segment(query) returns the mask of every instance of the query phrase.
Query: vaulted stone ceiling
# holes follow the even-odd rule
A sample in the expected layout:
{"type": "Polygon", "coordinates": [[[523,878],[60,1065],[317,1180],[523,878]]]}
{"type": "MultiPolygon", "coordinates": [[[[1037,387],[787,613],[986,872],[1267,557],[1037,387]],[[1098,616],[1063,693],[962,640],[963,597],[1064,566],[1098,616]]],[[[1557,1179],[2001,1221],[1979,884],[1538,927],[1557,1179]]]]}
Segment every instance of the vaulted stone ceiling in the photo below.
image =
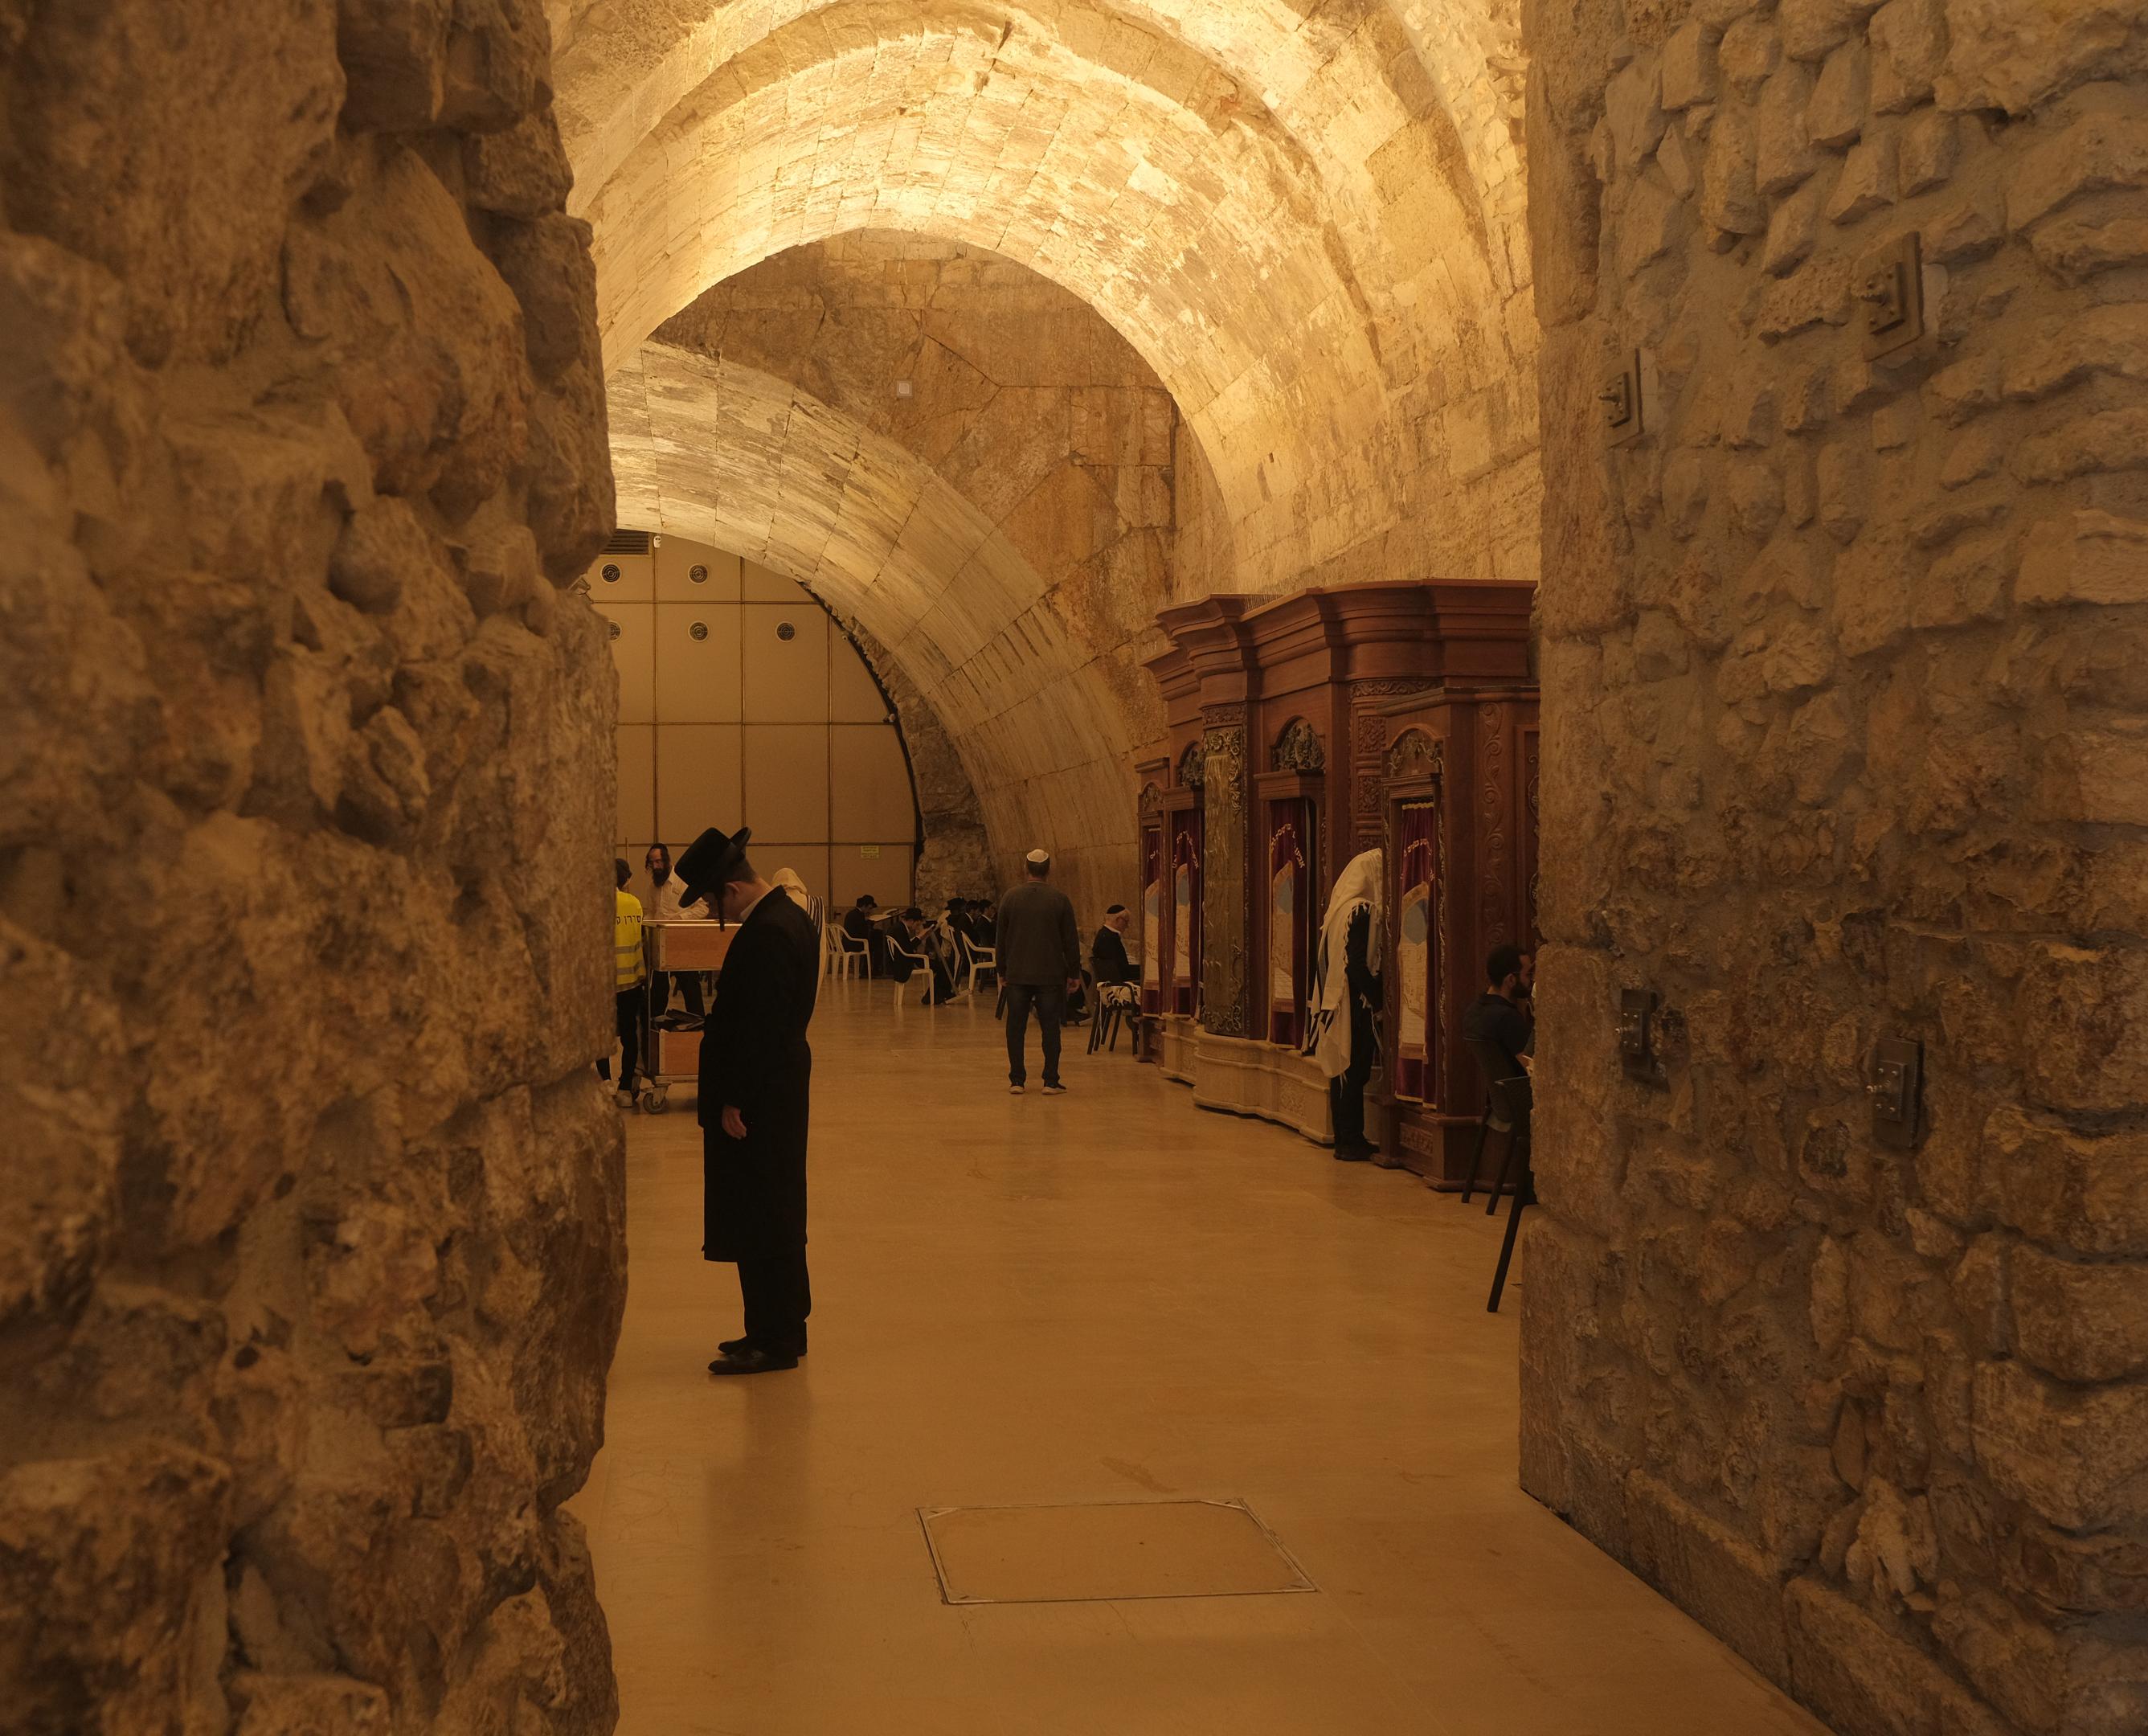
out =
{"type": "MultiPolygon", "coordinates": [[[[865,228],[910,232],[986,248],[1064,286],[1120,332],[1167,387],[1215,478],[1239,590],[1379,577],[1536,575],[1535,313],[1523,215],[1518,25],[1511,1],[1340,0],[1308,13],[1286,0],[1022,0],[1019,5],[871,0],[553,0],[559,118],[577,178],[571,208],[592,222],[608,369],[650,379],[644,341],[700,294],[781,252],[865,228]]],[[[854,585],[861,619],[907,621],[910,631],[884,635],[952,726],[990,700],[942,690],[949,670],[998,667],[1011,690],[1049,698],[1034,722],[1119,770],[1142,726],[1108,695],[1064,685],[1112,646],[1032,632],[1046,586],[1002,598],[983,646],[968,642],[980,620],[944,605],[952,573],[916,576],[898,559],[854,585]]],[[[656,361],[664,414],[737,434],[739,375],[656,361]]],[[[775,473],[749,484],[742,465],[809,461],[780,443],[740,439],[716,466],[739,505],[800,493],[775,473]]],[[[827,498],[866,521],[823,546],[896,547],[904,529],[876,524],[872,489],[851,487],[827,498]]],[[[709,527],[729,509],[693,493],[676,465],[665,495],[670,528],[709,527]]],[[[986,802],[1003,769],[982,765],[965,750],[986,802]]]]}
{"type": "Polygon", "coordinates": [[[620,518],[734,549],[802,584],[880,640],[930,698],[984,801],[988,831],[1003,855],[1016,838],[1053,847],[1076,886],[1111,886],[1132,874],[1120,787],[1122,761],[1132,745],[1127,719],[1034,567],[991,520],[909,449],[785,382],[754,369],[652,344],[614,375],[610,400],[615,449],[622,463],[620,518]]]}
{"type": "Polygon", "coordinates": [[[555,5],[560,120],[578,178],[574,205],[595,225],[601,319],[614,364],[699,291],[780,249],[863,226],[907,228],[976,243],[1033,266],[1096,305],[1155,366],[1202,438],[1237,519],[1247,582],[1272,585],[1398,529],[1435,475],[1461,497],[1410,533],[1460,569],[1525,575],[1527,536],[1486,535],[1515,518],[1500,481],[1532,448],[1533,324],[1525,258],[1513,8],[1346,0],[1308,17],[1277,0],[1026,0],[1022,6],[712,0],[555,5]]]}

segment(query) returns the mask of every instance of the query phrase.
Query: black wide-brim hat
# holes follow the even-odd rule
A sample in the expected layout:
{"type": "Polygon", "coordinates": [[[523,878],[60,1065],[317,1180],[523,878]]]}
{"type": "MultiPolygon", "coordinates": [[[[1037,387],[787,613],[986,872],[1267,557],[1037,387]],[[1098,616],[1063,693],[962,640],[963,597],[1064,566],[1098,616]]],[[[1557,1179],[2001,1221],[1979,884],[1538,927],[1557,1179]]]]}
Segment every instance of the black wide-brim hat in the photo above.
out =
{"type": "Polygon", "coordinates": [[[682,886],[681,903],[688,906],[719,890],[726,874],[743,858],[751,835],[749,827],[727,836],[720,829],[710,828],[704,831],[678,858],[674,871],[682,886]]]}

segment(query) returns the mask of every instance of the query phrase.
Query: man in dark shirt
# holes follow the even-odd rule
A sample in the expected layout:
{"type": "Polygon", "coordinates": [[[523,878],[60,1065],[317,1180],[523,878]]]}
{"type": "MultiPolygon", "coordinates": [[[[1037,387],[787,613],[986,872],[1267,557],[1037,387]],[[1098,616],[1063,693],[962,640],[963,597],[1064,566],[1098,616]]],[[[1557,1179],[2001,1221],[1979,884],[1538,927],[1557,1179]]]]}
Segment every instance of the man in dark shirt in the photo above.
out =
{"type": "Polygon", "coordinates": [[[1505,1060],[1504,1078],[1523,1080],[1508,1090],[1526,1116],[1531,1106],[1531,1091],[1524,1057],[1533,1058],[1533,1025],[1526,1007],[1533,976],[1533,957],[1509,943],[1493,949],[1486,962],[1489,987],[1465,1010],[1462,1029],[1465,1040],[1486,1041],[1505,1060]]]}
{"type": "Polygon", "coordinates": [[[1091,956],[1092,973],[1097,986],[1128,984],[1134,981],[1133,968],[1122,937],[1130,917],[1125,906],[1115,903],[1110,906],[1092,943],[1091,956]]]}
{"type": "Polygon", "coordinates": [[[1077,921],[1071,900],[1047,883],[1051,858],[1041,848],[1027,854],[1025,882],[1005,894],[999,903],[995,952],[1006,992],[1006,1029],[1011,1094],[1022,1094],[1026,1087],[1025,1041],[1031,1013],[1035,1011],[1042,1034],[1044,1095],[1064,1094],[1060,1076],[1061,1031],[1070,994],[1079,989],[1081,964],[1077,921]]]}
{"type": "Polygon", "coordinates": [[[847,938],[862,943],[866,951],[868,976],[884,975],[887,961],[887,936],[870,915],[874,903],[872,894],[861,894],[853,908],[844,915],[841,931],[847,938]]]}

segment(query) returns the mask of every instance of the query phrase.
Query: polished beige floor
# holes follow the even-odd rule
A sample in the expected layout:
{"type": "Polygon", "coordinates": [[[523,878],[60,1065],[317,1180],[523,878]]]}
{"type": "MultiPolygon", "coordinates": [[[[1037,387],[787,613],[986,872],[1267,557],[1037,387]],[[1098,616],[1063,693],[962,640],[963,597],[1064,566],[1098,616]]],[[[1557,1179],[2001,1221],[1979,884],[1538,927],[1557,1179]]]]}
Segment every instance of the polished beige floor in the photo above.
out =
{"type": "Polygon", "coordinates": [[[625,1736],[1816,1736],[1820,1728],[1694,1624],[1515,1488],[1516,1314],[1483,1312],[1496,1227],[1401,1173],[1346,1165],[1280,1129],[1196,1111],[1187,1091],[1124,1057],[1068,1056],[1066,1097],[1009,1095],[991,1009],[891,1010],[886,992],[831,984],[815,1026],[812,1352],[799,1371],[725,1382],[704,1367],[737,1322],[734,1270],[699,1260],[700,1174],[691,1100],[629,1123],[631,1282],[603,1453],[576,1508],[590,1528],[620,1680],[625,1736]],[[954,1607],[942,1602],[918,1509],[1172,1496],[1244,1500],[1320,1588],[1312,1593],[954,1607]]]}

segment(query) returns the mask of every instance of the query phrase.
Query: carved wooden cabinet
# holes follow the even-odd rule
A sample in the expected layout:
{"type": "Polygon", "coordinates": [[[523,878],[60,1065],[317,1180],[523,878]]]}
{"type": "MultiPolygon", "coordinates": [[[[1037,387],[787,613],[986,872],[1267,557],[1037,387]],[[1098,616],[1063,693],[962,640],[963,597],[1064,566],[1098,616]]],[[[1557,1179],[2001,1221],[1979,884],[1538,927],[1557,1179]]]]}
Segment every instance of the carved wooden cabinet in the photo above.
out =
{"type": "MultiPolygon", "coordinates": [[[[1336,874],[1360,850],[1386,847],[1391,897],[1397,892],[1396,827],[1433,828],[1418,850],[1487,860],[1467,881],[1533,875],[1535,843],[1529,809],[1476,811],[1483,791],[1458,791],[1435,757],[1471,768],[1519,760],[1520,740],[1450,748],[1454,715],[1490,710],[1518,730],[1523,713],[1533,754],[1534,690],[1528,680],[1529,585],[1428,583],[1314,588],[1277,599],[1223,594],[1163,611],[1157,619],[1172,645],[1147,665],[1164,695],[1168,733],[1162,757],[1141,765],[1144,921],[1155,978],[1145,965],[1143,1008],[1154,1015],[1146,1052],[1214,1106],[1269,1116],[1323,1140],[1329,1135],[1324,1079],[1301,1054],[1322,912],[1336,874]],[[1405,764],[1421,738],[1426,763],[1405,764]]],[[[1391,1008],[1386,1059],[1372,1101],[1388,1107],[1412,1167],[1443,1167],[1428,1148],[1464,1086],[1444,1049],[1412,1053],[1413,1096],[1392,1095],[1398,1056],[1391,1008]]],[[[1473,903],[1468,921],[1417,953],[1428,974],[1413,1005],[1446,1002],[1461,989],[1452,961],[1476,948],[1481,926],[1473,903]]],[[[1444,868],[1418,888],[1423,922],[1438,921],[1433,889],[1448,896],[1444,868]]],[[[1428,1041],[1453,1036],[1445,1012],[1420,1019],[1428,1041]]],[[[1462,978],[1473,994],[1481,959],[1462,978]]]]}
{"type": "Polygon", "coordinates": [[[1384,1066],[1376,1086],[1384,1125],[1406,1163],[1435,1182],[1458,1182],[1466,1172],[1485,1097],[1461,1033],[1463,1011],[1486,986],[1485,963],[1493,948],[1508,942],[1535,950],[1538,694],[1533,684],[1449,685],[1368,704],[1363,720],[1367,740],[1379,743],[1377,778],[1368,783],[1378,807],[1388,871],[1389,920],[1384,1066]]]}

